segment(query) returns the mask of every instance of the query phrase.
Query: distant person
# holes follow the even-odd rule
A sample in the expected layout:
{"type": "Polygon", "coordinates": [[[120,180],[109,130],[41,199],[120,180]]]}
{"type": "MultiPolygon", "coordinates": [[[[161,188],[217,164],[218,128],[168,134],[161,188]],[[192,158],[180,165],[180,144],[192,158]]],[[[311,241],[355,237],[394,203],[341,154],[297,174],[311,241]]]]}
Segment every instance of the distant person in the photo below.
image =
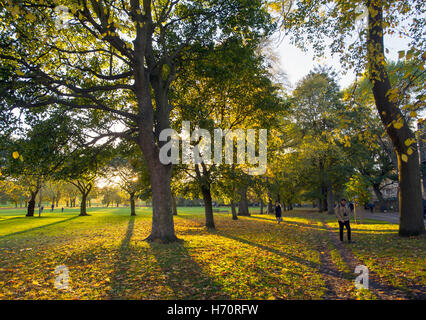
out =
{"type": "Polygon", "coordinates": [[[374,203],[369,203],[369,208],[372,214],[374,211],[374,203]]]}
{"type": "Polygon", "coordinates": [[[44,207],[44,206],[40,206],[42,207],[39,207],[39,216],[40,218],[42,211],[43,213],[44,207]]]}
{"type": "Polygon", "coordinates": [[[351,238],[350,217],[351,210],[346,204],[346,199],[341,199],[341,202],[336,206],[335,211],[336,216],[338,220],[339,225],[339,229],[340,241],[344,242],[343,241],[343,237],[344,227],[346,227],[347,232],[348,242],[351,242],[351,238]]]}
{"type": "Polygon", "coordinates": [[[276,202],[275,207],[275,212],[276,218],[278,222],[279,225],[282,220],[282,210],[281,206],[279,202],[276,202]]]}
{"type": "Polygon", "coordinates": [[[64,211],[64,207],[62,207],[61,210],[62,214],[64,211]]]}
{"type": "Polygon", "coordinates": [[[54,204],[52,204],[51,206],[51,210],[53,213],[54,209],[54,204]]]}

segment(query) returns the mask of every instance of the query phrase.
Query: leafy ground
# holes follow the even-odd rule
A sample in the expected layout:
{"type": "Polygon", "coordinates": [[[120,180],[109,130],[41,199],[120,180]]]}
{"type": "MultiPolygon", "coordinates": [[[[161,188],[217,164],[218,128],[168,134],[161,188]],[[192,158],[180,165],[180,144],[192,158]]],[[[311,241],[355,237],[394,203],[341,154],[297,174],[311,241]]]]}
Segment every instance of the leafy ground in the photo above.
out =
{"type": "Polygon", "coordinates": [[[91,208],[88,217],[78,217],[78,210],[66,209],[64,213],[45,211],[41,217],[26,218],[22,209],[0,209],[0,299],[399,299],[426,298],[426,236],[408,239],[397,237],[397,225],[368,220],[353,226],[353,236],[356,242],[352,244],[340,244],[336,238],[337,224],[332,218],[309,211],[296,210],[285,214],[284,221],[278,225],[273,216],[255,214],[232,221],[229,213],[215,213],[217,231],[208,231],[204,227],[203,208],[179,208],[179,216],[175,217],[176,231],[183,242],[166,245],[142,241],[149,235],[151,223],[150,209],[138,208],[136,217],[131,218],[127,208],[91,208]],[[354,286],[354,264],[363,263],[369,268],[372,284],[370,290],[357,290],[354,286]],[[67,291],[55,289],[55,267],[64,265],[69,269],[70,287],[67,291]]]}

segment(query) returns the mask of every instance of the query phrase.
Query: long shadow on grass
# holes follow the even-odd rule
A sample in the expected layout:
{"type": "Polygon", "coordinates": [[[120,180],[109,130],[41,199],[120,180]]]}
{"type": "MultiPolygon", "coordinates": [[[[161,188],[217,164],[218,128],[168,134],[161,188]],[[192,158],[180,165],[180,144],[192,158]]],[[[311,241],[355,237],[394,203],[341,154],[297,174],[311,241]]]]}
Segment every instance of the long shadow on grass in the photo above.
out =
{"type": "MultiPolygon", "coordinates": [[[[323,227],[322,227],[315,225],[301,222],[297,222],[293,221],[284,220],[281,223],[289,226],[293,226],[307,228],[323,231],[325,231],[327,230],[323,227]]],[[[251,216],[247,218],[249,219],[262,220],[271,222],[276,223],[276,219],[274,218],[269,219],[267,218],[259,217],[255,216],[251,216]]],[[[285,219],[286,217],[284,216],[283,218],[285,219]]]]}
{"type": "MultiPolygon", "coordinates": [[[[320,266],[319,264],[312,261],[307,260],[291,254],[285,253],[281,251],[274,248],[269,247],[262,244],[253,242],[236,236],[228,234],[220,230],[209,230],[208,232],[224,237],[252,246],[257,247],[261,249],[278,255],[297,262],[306,266],[314,268],[319,268],[320,266]]],[[[317,228],[321,231],[326,232],[325,228],[317,228]]],[[[283,225],[287,223],[287,221],[283,221],[283,225]]],[[[269,220],[267,219],[261,219],[264,220],[269,220]]],[[[187,218],[186,216],[182,218],[187,218]]],[[[249,217],[249,219],[254,217],[249,217]]]]}
{"type": "Polygon", "coordinates": [[[195,262],[189,253],[183,242],[168,244],[150,243],[151,249],[162,271],[166,278],[166,283],[172,290],[176,299],[228,299],[228,295],[222,291],[222,286],[204,272],[196,261],[195,262]]]}
{"type": "MultiPolygon", "coordinates": [[[[168,244],[150,243],[150,248],[166,279],[166,283],[172,290],[176,298],[183,299],[201,299],[205,298],[216,299],[225,299],[226,295],[221,292],[221,287],[202,271],[201,267],[194,261],[182,242],[168,244]]],[[[126,298],[125,290],[130,288],[128,281],[130,276],[128,273],[131,262],[130,259],[132,251],[130,244],[134,229],[135,218],[131,216],[125,236],[122,241],[118,250],[118,257],[114,269],[111,285],[111,290],[109,294],[109,299],[121,299],[126,298]]]]}
{"type": "Polygon", "coordinates": [[[215,234],[249,245],[255,247],[257,247],[263,250],[268,251],[275,254],[290,260],[296,261],[298,263],[313,268],[319,268],[320,266],[321,265],[313,261],[307,260],[297,256],[287,253],[281,251],[261,244],[257,243],[241,238],[218,231],[219,232],[215,232],[215,234]]]}
{"type": "Polygon", "coordinates": [[[129,258],[131,249],[130,246],[130,241],[133,234],[134,229],[135,217],[131,216],[128,224],[125,236],[122,241],[118,250],[118,258],[113,269],[114,269],[114,273],[112,277],[111,290],[109,294],[109,299],[120,299],[122,291],[126,289],[124,281],[129,268],[130,262],[131,262],[129,258]]]}
{"type": "Polygon", "coordinates": [[[12,233],[1,236],[0,235],[0,239],[21,234],[26,233],[33,231],[38,230],[49,227],[55,225],[67,222],[74,219],[79,218],[79,216],[73,216],[73,217],[48,224],[43,225],[41,226],[28,229],[25,230],[12,233]]]}

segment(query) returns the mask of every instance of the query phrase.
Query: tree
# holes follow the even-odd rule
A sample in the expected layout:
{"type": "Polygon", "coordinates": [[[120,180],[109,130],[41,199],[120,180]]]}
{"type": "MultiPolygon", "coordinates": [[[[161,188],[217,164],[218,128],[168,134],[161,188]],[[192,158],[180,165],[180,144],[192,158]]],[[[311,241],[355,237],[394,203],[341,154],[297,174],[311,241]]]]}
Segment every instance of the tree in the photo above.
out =
{"type": "Polygon", "coordinates": [[[283,0],[273,1],[272,9],[284,13],[283,26],[296,44],[303,47],[311,44],[319,56],[323,54],[328,43],[331,52],[340,54],[341,60],[345,67],[355,68],[359,77],[365,69],[371,82],[375,104],[384,127],[397,153],[399,178],[399,208],[400,218],[399,235],[404,236],[414,236],[425,232],[420,181],[420,169],[418,157],[418,149],[413,130],[409,127],[409,118],[417,115],[416,111],[423,105],[424,93],[420,92],[409,103],[404,105],[408,91],[418,77],[424,74],[425,49],[422,32],[424,24],[419,18],[424,11],[425,6],[424,1],[417,0],[409,1],[360,0],[354,1],[335,1],[323,0],[294,2],[283,0]],[[406,69],[407,85],[400,89],[393,86],[386,68],[387,62],[385,56],[386,50],[383,37],[387,34],[408,37],[410,41],[409,50],[400,52],[400,56],[412,61],[422,72],[413,74],[410,69],[406,69]],[[410,115],[403,115],[402,108],[411,110],[410,115]],[[355,33],[360,37],[349,40],[355,33]]]}
{"type": "Polygon", "coordinates": [[[317,176],[317,183],[311,182],[318,190],[319,211],[326,211],[330,214],[334,214],[334,195],[339,179],[344,172],[342,166],[345,161],[342,158],[342,148],[335,141],[333,132],[339,125],[338,116],[344,112],[344,107],[342,103],[340,90],[335,80],[336,75],[330,70],[318,68],[311,72],[299,82],[293,93],[293,107],[291,115],[293,119],[299,126],[303,137],[299,147],[304,153],[303,157],[311,160],[312,164],[316,169],[315,173],[317,176]]]}
{"type": "MultiPolygon", "coordinates": [[[[185,70],[185,76],[176,81],[176,109],[179,117],[177,122],[178,126],[186,119],[191,119],[191,126],[195,129],[201,128],[208,131],[212,138],[215,130],[221,130],[224,134],[233,130],[252,128],[269,128],[282,107],[282,101],[278,95],[279,89],[271,80],[272,76],[265,66],[265,60],[257,54],[257,43],[246,44],[240,39],[232,38],[200,55],[196,62],[189,64],[185,70]],[[245,64],[245,68],[240,68],[241,64],[245,64]]],[[[204,160],[203,148],[204,138],[192,139],[192,148],[202,160],[198,163],[180,167],[187,172],[188,179],[193,179],[198,185],[199,193],[204,202],[206,226],[211,229],[215,228],[213,212],[213,193],[223,171],[228,164],[222,165],[215,163],[211,163],[210,159],[204,160]]],[[[248,215],[248,205],[246,197],[247,188],[240,189],[240,207],[239,214],[248,215]]],[[[243,165],[238,163],[237,170],[248,169],[243,165]]],[[[214,141],[210,150],[214,150],[217,146],[214,141]]],[[[233,203],[236,199],[232,199],[231,205],[234,209],[233,203]]],[[[224,151],[223,144],[220,151],[224,151]]],[[[246,182],[244,186],[249,187],[246,182]]]]}
{"type": "Polygon", "coordinates": [[[151,234],[147,240],[158,240],[164,242],[176,241],[170,205],[170,182],[172,166],[162,164],[159,159],[159,150],[165,143],[159,140],[160,132],[170,127],[171,98],[172,82],[192,56],[200,48],[213,45],[234,36],[244,39],[249,42],[269,32],[272,25],[260,0],[154,1],[75,1],[69,0],[61,3],[69,7],[72,18],[66,28],[55,29],[56,14],[53,0],[42,4],[9,5],[2,7],[1,29],[9,31],[2,34],[0,57],[3,63],[14,70],[14,75],[7,80],[12,90],[25,82],[27,90],[33,90],[36,83],[43,93],[39,95],[31,92],[32,103],[22,102],[22,91],[16,94],[17,102],[13,106],[24,109],[48,106],[75,110],[79,113],[122,123],[126,129],[120,132],[108,130],[111,126],[99,128],[100,137],[113,136],[134,141],[140,148],[150,170],[153,208],[153,220],[151,234]]]}
{"type": "Polygon", "coordinates": [[[146,165],[142,162],[140,157],[137,157],[138,153],[133,150],[127,150],[128,158],[128,159],[123,158],[119,155],[113,159],[111,161],[104,170],[109,181],[115,183],[129,195],[131,213],[131,217],[136,215],[135,206],[135,201],[136,199],[142,191],[143,187],[143,179],[141,176],[141,172],[147,172],[146,165]]]}
{"type": "Polygon", "coordinates": [[[54,177],[58,180],[65,180],[75,187],[80,193],[81,198],[80,207],[80,216],[87,216],[87,202],[88,196],[91,191],[100,170],[110,159],[111,155],[111,150],[102,146],[94,146],[83,149],[79,149],[74,151],[61,166],[57,168],[54,177]]]}
{"type": "Polygon", "coordinates": [[[75,128],[68,117],[58,114],[54,114],[46,119],[41,118],[47,115],[41,114],[34,116],[31,120],[31,128],[18,131],[15,135],[8,134],[4,134],[0,142],[4,163],[4,171],[5,175],[18,180],[21,185],[25,185],[28,189],[29,198],[26,216],[30,217],[34,216],[34,211],[36,198],[44,183],[53,176],[58,167],[62,165],[68,155],[68,149],[70,141],[76,132],[75,128]]]}

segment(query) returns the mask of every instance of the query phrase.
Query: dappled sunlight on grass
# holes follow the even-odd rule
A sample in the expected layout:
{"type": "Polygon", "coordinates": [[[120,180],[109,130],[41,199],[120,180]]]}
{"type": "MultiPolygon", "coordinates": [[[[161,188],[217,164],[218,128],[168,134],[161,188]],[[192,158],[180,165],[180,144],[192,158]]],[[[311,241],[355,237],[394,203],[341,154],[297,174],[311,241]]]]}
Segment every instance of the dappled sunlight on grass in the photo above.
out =
{"type": "MultiPolygon", "coordinates": [[[[129,208],[91,208],[88,217],[78,217],[78,210],[61,213],[44,213],[42,217],[26,218],[19,215],[8,215],[9,222],[0,222],[0,299],[321,299],[326,286],[320,272],[320,253],[316,244],[327,235],[319,214],[312,212],[286,212],[282,223],[278,225],[274,216],[256,214],[233,221],[229,213],[215,213],[217,231],[204,228],[204,216],[201,208],[179,208],[179,215],[174,217],[176,233],[183,242],[168,244],[148,243],[143,240],[149,235],[151,226],[151,211],[147,208],[137,208],[137,217],[130,217],[129,208]],[[60,265],[68,266],[70,277],[70,291],[60,291],[54,288],[55,275],[53,270],[60,265]]],[[[371,269],[387,278],[391,276],[391,272],[400,276],[394,283],[400,286],[412,285],[414,281],[425,284],[424,260],[425,256],[425,239],[403,239],[396,236],[397,225],[368,223],[353,226],[356,243],[350,246],[355,254],[371,269]]],[[[344,266],[339,260],[338,253],[331,248],[334,260],[344,266]]],[[[327,217],[329,226],[336,229],[337,223],[327,217]]]]}

